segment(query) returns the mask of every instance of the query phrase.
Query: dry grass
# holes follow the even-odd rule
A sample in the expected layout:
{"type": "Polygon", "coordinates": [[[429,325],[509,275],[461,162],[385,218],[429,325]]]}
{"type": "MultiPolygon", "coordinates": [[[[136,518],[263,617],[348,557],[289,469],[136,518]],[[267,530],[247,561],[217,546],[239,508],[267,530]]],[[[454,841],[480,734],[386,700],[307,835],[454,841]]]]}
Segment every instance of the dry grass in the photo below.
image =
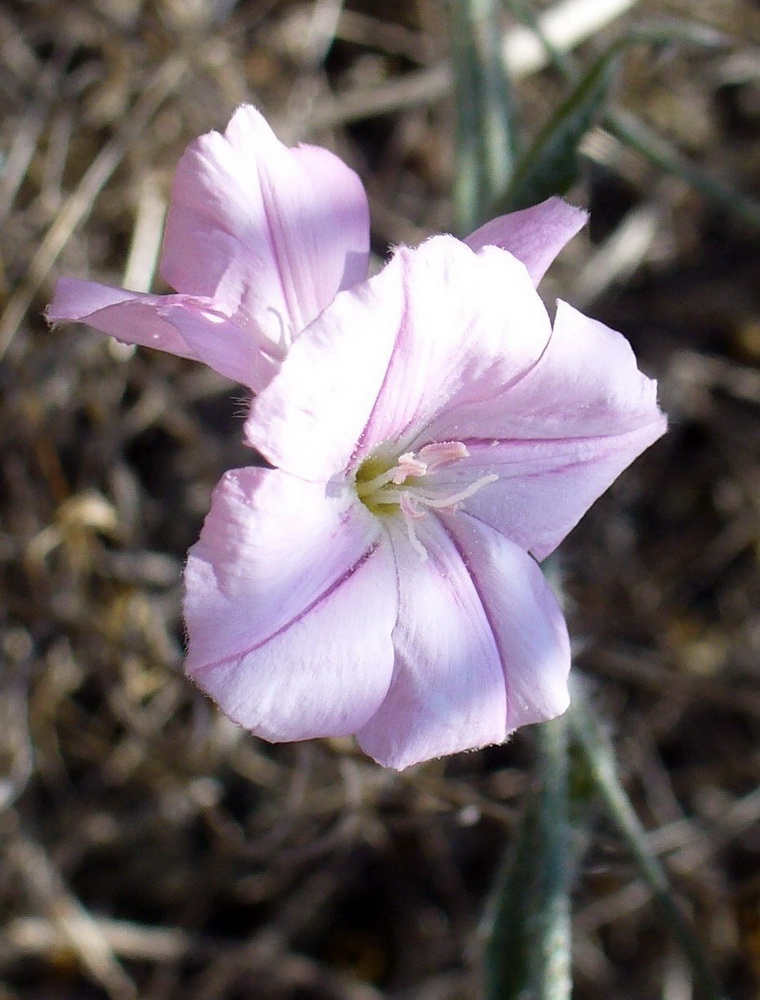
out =
{"type": "MultiPolygon", "coordinates": [[[[212,487],[224,468],[245,464],[234,389],[215,374],[168,356],[126,350],[80,327],[48,332],[41,315],[55,277],[65,273],[146,288],[152,279],[172,168],[191,137],[224,124],[237,102],[250,99],[268,112],[283,137],[328,144],[356,167],[370,189],[376,249],[449,226],[452,126],[441,3],[300,3],[269,0],[7,0],[0,9],[0,353],[0,553],[3,668],[0,705],[0,999],[285,1000],[444,1000],[475,997],[478,914],[519,809],[531,748],[529,733],[500,748],[432,764],[400,776],[377,769],[346,743],[268,747],[229,725],[183,678],[179,580],[184,553],[199,531],[212,487]]],[[[628,333],[646,368],[659,377],[673,429],[596,507],[563,549],[578,667],[590,674],[615,736],[628,787],[719,972],[737,998],[757,998],[760,948],[760,673],[760,247],[755,233],[728,219],[603,134],[596,134],[581,199],[591,193],[593,242],[576,240],[547,285],[628,333]]],[[[760,196],[760,9],[750,0],[668,4],[723,28],[736,38],[727,52],[640,54],[630,59],[619,98],[729,184],[760,196]]],[[[610,824],[593,809],[585,817],[575,896],[577,998],[691,998],[690,982],[610,824]]],[[[520,84],[527,121],[546,114],[560,87],[546,72],[520,84]]]]}

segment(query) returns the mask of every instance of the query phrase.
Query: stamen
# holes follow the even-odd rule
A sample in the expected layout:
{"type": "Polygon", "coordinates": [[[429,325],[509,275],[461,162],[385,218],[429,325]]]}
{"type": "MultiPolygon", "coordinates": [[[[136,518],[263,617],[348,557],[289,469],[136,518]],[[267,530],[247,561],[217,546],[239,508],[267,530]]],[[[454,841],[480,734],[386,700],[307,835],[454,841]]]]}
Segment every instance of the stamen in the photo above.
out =
{"type": "Polygon", "coordinates": [[[498,474],[489,474],[480,478],[461,491],[446,497],[439,497],[431,496],[429,491],[418,491],[411,495],[421,504],[434,508],[454,512],[461,502],[472,496],[484,486],[498,480],[498,474]]]}
{"type": "Polygon", "coordinates": [[[452,442],[435,442],[424,446],[419,453],[427,465],[427,473],[432,473],[461,459],[469,456],[469,451],[462,442],[454,441],[452,442]]]}
{"type": "Polygon", "coordinates": [[[394,465],[366,480],[362,480],[362,474],[372,473],[382,466],[377,459],[368,461],[358,472],[356,482],[357,495],[371,511],[377,513],[396,506],[404,517],[405,525],[411,545],[424,561],[428,556],[415,531],[415,522],[425,518],[427,509],[455,513],[464,502],[480,490],[498,479],[496,474],[486,474],[461,489],[448,493],[432,479],[438,471],[470,455],[462,441],[432,442],[422,447],[417,454],[410,452],[402,454],[394,465]]]}
{"type": "MultiPolygon", "coordinates": [[[[391,505],[400,506],[406,495],[406,491],[391,489],[382,489],[375,495],[371,495],[369,499],[373,505],[391,505]]],[[[362,493],[358,491],[360,499],[363,499],[362,493]]]]}
{"type": "Polygon", "coordinates": [[[416,551],[422,562],[428,561],[428,552],[419,540],[414,529],[414,521],[410,518],[405,518],[405,524],[409,540],[412,546],[416,551]]]}
{"type": "MultiPolygon", "coordinates": [[[[357,492],[360,499],[371,496],[376,493],[380,493],[381,490],[390,483],[395,482],[396,467],[383,473],[366,482],[357,481],[357,492]]],[[[373,502],[398,502],[394,501],[383,500],[382,496],[373,497],[373,502]]],[[[390,494],[395,491],[389,491],[390,494]]]]}
{"type": "Polygon", "coordinates": [[[399,503],[399,507],[406,517],[416,520],[426,517],[424,511],[420,511],[416,503],[418,499],[417,495],[406,492],[401,497],[399,503]]]}
{"type": "Polygon", "coordinates": [[[398,464],[394,470],[395,474],[392,481],[398,485],[402,484],[408,478],[423,476],[430,472],[430,468],[426,463],[415,458],[412,452],[400,456],[398,464]]]}
{"type": "MultiPolygon", "coordinates": [[[[361,499],[378,491],[388,484],[402,485],[408,478],[424,476],[428,470],[426,463],[420,461],[414,457],[413,453],[407,453],[399,457],[397,465],[380,474],[366,482],[357,481],[357,493],[361,499]]],[[[376,498],[375,502],[399,502],[384,500],[376,498]]]]}

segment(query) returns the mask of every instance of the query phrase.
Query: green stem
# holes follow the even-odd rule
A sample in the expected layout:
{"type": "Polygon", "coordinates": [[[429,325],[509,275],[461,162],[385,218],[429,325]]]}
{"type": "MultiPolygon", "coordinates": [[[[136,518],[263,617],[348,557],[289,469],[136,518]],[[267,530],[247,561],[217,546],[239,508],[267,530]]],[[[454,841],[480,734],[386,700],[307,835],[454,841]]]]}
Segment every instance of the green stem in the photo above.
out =
{"type": "Polygon", "coordinates": [[[559,718],[537,727],[537,761],[535,785],[529,794],[524,815],[504,867],[497,879],[491,902],[487,941],[484,956],[484,1000],[569,1000],[571,993],[571,931],[569,889],[570,878],[567,791],[567,739],[565,718],[559,718]]]}
{"type": "Polygon", "coordinates": [[[537,969],[535,1000],[565,1000],[571,996],[571,923],[569,889],[570,875],[569,853],[570,847],[568,816],[568,768],[567,721],[564,716],[537,726],[537,744],[539,753],[538,774],[541,785],[538,811],[540,817],[541,839],[545,846],[543,860],[544,907],[541,913],[540,948],[538,956],[541,968],[537,969]]]}

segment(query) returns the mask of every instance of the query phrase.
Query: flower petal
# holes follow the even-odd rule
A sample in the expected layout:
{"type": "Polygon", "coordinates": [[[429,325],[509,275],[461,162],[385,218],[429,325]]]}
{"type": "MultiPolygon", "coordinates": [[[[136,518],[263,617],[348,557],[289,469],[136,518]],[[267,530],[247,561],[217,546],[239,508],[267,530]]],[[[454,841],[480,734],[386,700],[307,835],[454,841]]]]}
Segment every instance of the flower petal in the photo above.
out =
{"type": "Polygon", "coordinates": [[[214,301],[190,295],[156,295],[142,294],[78,279],[61,279],[57,284],[53,300],[46,313],[50,322],[69,321],[83,322],[126,343],[150,347],[204,363],[226,377],[257,391],[270,381],[280,363],[260,349],[255,337],[220,312],[214,301]]]}
{"type": "Polygon", "coordinates": [[[506,679],[506,731],[510,732],[523,725],[544,721],[563,713],[569,704],[567,679],[571,664],[570,644],[564,617],[555,596],[535,561],[511,541],[464,512],[441,518],[471,574],[494,634],[506,679]]]}
{"type": "Polygon", "coordinates": [[[269,353],[267,344],[218,311],[213,302],[203,307],[197,300],[193,300],[193,307],[189,308],[183,303],[162,302],[159,311],[161,317],[173,325],[189,348],[194,351],[197,358],[217,372],[257,392],[261,391],[271,380],[279,368],[280,360],[269,353]]]}
{"type": "Polygon", "coordinates": [[[295,343],[280,374],[254,404],[246,426],[246,439],[274,464],[307,478],[327,478],[350,463],[353,467],[386,442],[393,442],[394,455],[400,455],[438,413],[486,400],[525,374],[542,355],[551,332],[548,316],[522,264],[506,252],[490,246],[477,255],[451,236],[432,237],[415,250],[401,247],[380,274],[338,298],[295,343]]]}
{"type": "Polygon", "coordinates": [[[399,254],[375,277],[341,294],[294,343],[281,370],[270,385],[254,401],[245,428],[246,442],[259,450],[274,465],[307,479],[324,481],[345,468],[354,453],[384,381],[405,307],[404,258],[399,254]]]}
{"type": "Polygon", "coordinates": [[[483,406],[525,376],[542,356],[552,332],[548,315],[523,265],[511,255],[496,247],[486,247],[475,256],[464,244],[449,237],[435,237],[416,250],[404,252],[406,296],[405,309],[382,390],[361,440],[360,459],[384,441],[396,441],[397,452],[415,448],[420,441],[459,440],[474,429],[458,417],[472,411],[481,419],[483,406]],[[446,436],[428,435],[428,427],[447,426],[446,436]]]}
{"type": "Polygon", "coordinates": [[[284,352],[285,346],[332,301],[337,292],[366,278],[369,255],[369,213],[366,195],[357,175],[327,149],[304,145],[291,149],[280,143],[260,113],[246,104],[235,112],[224,135],[213,131],[191,143],[179,163],[175,177],[168,216],[161,265],[161,276],[177,290],[213,298],[225,305],[244,327],[254,327],[274,346],[284,352]]]}
{"type": "Polygon", "coordinates": [[[462,405],[456,400],[427,426],[424,433],[429,440],[469,440],[497,441],[581,438],[622,434],[652,424],[664,431],[664,419],[657,406],[655,383],[640,372],[629,344],[623,336],[599,322],[586,317],[564,302],[559,302],[551,339],[539,361],[518,380],[491,393],[474,394],[462,405]]]}
{"type": "Polygon", "coordinates": [[[496,218],[486,223],[464,240],[476,252],[488,245],[500,247],[510,252],[525,264],[536,287],[548,268],[565,245],[587,223],[587,213],[557,197],[551,197],[540,204],[496,218]]]}
{"type": "Polygon", "coordinates": [[[467,511],[509,538],[541,562],[550,554],[576,525],[593,503],[601,496],[628,465],[663,433],[663,426],[651,425],[617,436],[537,441],[506,441],[495,444],[466,442],[471,455],[440,475],[436,481],[453,494],[485,475],[496,474],[500,479],[483,487],[464,502],[467,511]]]}
{"type": "Polygon", "coordinates": [[[391,551],[374,518],[348,491],[325,496],[325,485],[307,483],[274,469],[246,468],[228,472],[217,487],[199,542],[191,548],[185,574],[185,612],[189,641],[186,670],[233,720],[272,742],[332,735],[348,735],[364,724],[381,703],[390,682],[393,659],[391,636],[397,605],[396,575],[391,551]]]}
{"type": "Polygon", "coordinates": [[[509,407],[513,415],[507,424],[511,436],[522,438],[561,438],[619,434],[654,424],[662,433],[665,429],[665,419],[657,406],[657,384],[638,370],[636,359],[626,338],[599,321],[587,317],[565,302],[559,301],[550,342],[539,363],[509,391],[509,407]]]}
{"type": "Polygon", "coordinates": [[[380,708],[356,736],[362,749],[383,765],[401,769],[418,762],[454,752],[502,741],[506,735],[507,708],[504,673],[492,626],[481,597],[460,552],[435,516],[415,522],[416,537],[427,553],[426,561],[411,543],[401,516],[386,519],[399,571],[399,600],[398,621],[393,633],[396,661],[391,686],[380,708]]]}
{"type": "Polygon", "coordinates": [[[442,440],[465,425],[470,431],[480,426],[477,437],[462,437],[471,455],[438,474],[436,484],[453,494],[487,474],[497,473],[499,480],[479,490],[465,502],[466,509],[542,560],[552,551],[624,469],[666,431],[666,420],[657,406],[656,383],[639,372],[629,344],[621,335],[563,303],[559,303],[552,339],[540,362],[521,380],[498,397],[483,401],[478,412],[452,412],[431,431],[442,440]]]}
{"type": "Polygon", "coordinates": [[[160,310],[170,303],[175,303],[181,308],[187,296],[161,296],[137,293],[80,279],[62,279],[57,282],[53,299],[46,311],[48,322],[83,322],[125,343],[151,347],[182,357],[200,360],[199,356],[174,326],[161,317],[160,310]]]}

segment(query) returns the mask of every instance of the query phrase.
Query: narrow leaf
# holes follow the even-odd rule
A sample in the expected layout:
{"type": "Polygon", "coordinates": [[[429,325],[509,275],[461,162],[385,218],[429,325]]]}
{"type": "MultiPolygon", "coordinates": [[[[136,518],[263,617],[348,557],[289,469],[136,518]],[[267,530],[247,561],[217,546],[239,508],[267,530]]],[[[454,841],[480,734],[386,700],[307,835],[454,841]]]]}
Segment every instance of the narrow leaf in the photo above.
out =
{"type": "Polygon", "coordinates": [[[571,942],[569,888],[569,839],[567,795],[567,750],[565,720],[560,718],[537,727],[539,753],[537,785],[528,802],[521,825],[503,871],[497,881],[491,903],[484,956],[484,1000],[568,1000],[571,993],[571,942]]]}
{"type": "Polygon", "coordinates": [[[594,63],[542,129],[515,169],[509,185],[493,207],[491,215],[504,214],[539,203],[552,195],[565,193],[578,177],[578,148],[583,137],[601,116],[608,98],[619,46],[615,45],[594,63]]]}
{"type": "Polygon", "coordinates": [[[457,230],[463,233],[471,231],[486,220],[487,211],[497,194],[509,184],[514,166],[516,145],[515,122],[510,83],[501,48],[500,6],[497,0],[451,0],[448,4],[457,108],[456,176],[454,198],[457,230]]]}
{"type": "Polygon", "coordinates": [[[706,959],[704,949],[675,899],[666,874],[657,857],[648,849],[645,834],[631,802],[617,774],[614,750],[586,701],[581,685],[575,684],[571,707],[567,713],[568,721],[587,766],[589,775],[610,816],[616,824],[637,864],[640,874],[650,890],[668,927],[690,965],[696,982],[700,985],[705,1000],[726,1000],[706,959]]]}
{"type": "Polygon", "coordinates": [[[688,44],[710,47],[726,45],[726,37],[719,32],[678,19],[660,19],[635,27],[610,45],[581,77],[575,70],[573,61],[564,53],[560,53],[540,31],[537,20],[527,6],[513,0],[511,5],[539,36],[554,64],[574,82],[572,91],[541,130],[530,147],[517,164],[509,184],[493,205],[492,214],[502,214],[540,202],[552,195],[565,193],[577,179],[579,172],[579,147],[585,133],[599,121],[606,110],[617,61],[623,51],[632,46],[646,44],[662,47],[677,44],[688,44]]]}
{"type": "Polygon", "coordinates": [[[660,169],[677,177],[709,200],[730,212],[739,219],[760,229],[760,200],[744,195],[705,171],[697,164],[686,157],[667,140],[628,111],[611,109],[605,113],[604,123],[609,132],[621,142],[635,150],[660,169]]]}

